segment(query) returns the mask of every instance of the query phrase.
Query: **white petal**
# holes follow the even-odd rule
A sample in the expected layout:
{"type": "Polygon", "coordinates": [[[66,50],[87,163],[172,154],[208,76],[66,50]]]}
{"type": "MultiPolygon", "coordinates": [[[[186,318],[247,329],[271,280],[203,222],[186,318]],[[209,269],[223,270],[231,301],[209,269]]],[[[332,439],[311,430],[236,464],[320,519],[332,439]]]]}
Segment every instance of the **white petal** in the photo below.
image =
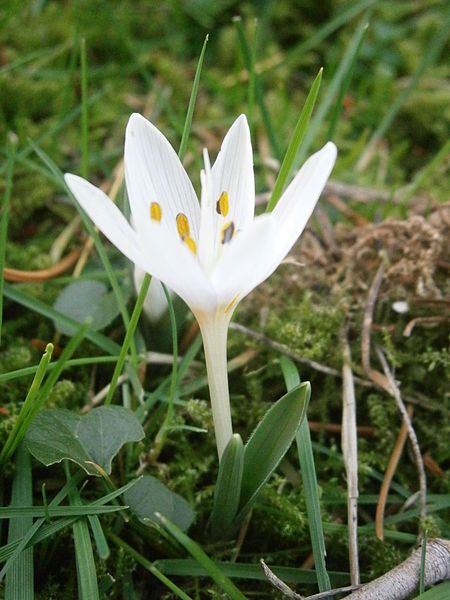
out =
{"type": "Polygon", "coordinates": [[[220,220],[228,222],[233,221],[236,231],[243,230],[253,221],[255,201],[255,189],[253,165],[253,158],[249,127],[245,115],[240,115],[233,124],[225,137],[220,151],[212,168],[212,186],[213,204],[217,201],[222,192],[227,192],[229,199],[229,213],[225,218],[217,215],[220,224],[220,220]]]}
{"type": "Polygon", "coordinates": [[[75,175],[66,174],[65,179],[68,186],[81,206],[97,226],[112,243],[139,268],[163,281],[181,297],[192,309],[211,310],[215,305],[215,294],[194,256],[181,240],[170,235],[167,229],[147,219],[145,228],[136,233],[119,210],[106,194],[82,178],[75,175]]]}
{"type": "MultiPolygon", "coordinates": [[[[167,310],[168,305],[166,296],[160,280],[153,276],[143,306],[143,310],[150,322],[154,323],[158,322],[167,310]]],[[[145,272],[137,267],[135,267],[134,274],[134,281],[137,294],[138,293],[142,284],[145,272]]]]}
{"type": "Polygon", "coordinates": [[[117,207],[104,192],[87,181],[80,177],[72,174],[66,174],[64,178],[68,187],[78,202],[94,223],[111,242],[126,256],[134,263],[145,269],[146,262],[142,254],[136,233],[129,224],[123,215],[117,207]]]}
{"type": "Polygon", "coordinates": [[[178,213],[184,213],[188,218],[191,229],[191,235],[197,242],[199,229],[200,211],[199,204],[193,187],[175,151],[168,141],[160,131],[141,115],[135,113],[130,118],[126,129],[125,150],[125,171],[127,188],[132,212],[139,230],[141,221],[150,219],[150,206],[152,202],[158,203],[162,211],[162,224],[170,229],[177,236],[176,217],[178,213]]]}
{"type": "Polygon", "coordinates": [[[158,223],[148,222],[145,236],[139,232],[139,242],[146,259],[151,267],[146,270],[162,281],[186,302],[194,313],[199,310],[208,312],[214,310],[216,305],[216,298],[213,288],[202,270],[196,257],[181,239],[172,235],[158,223]]]}
{"type": "Polygon", "coordinates": [[[333,168],[337,154],[336,146],[332,142],[328,142],[322,149],[310,157],[301,168],[280,199],[272,213],[277,221],[277,227],[279,231],[273,251],[272,264],[268,269],[271,273],[288,253],[304,229],[312,213],[333,168]]]}
{"type": "Polygon", "coordinates": [[[267,267],[271,262],[272,250],[277,232],[276,227],[276,221],[272,215],[266,214],[258,217],[243,231],[237,234],[230,243],[224,246],[222,254],[213,271],[211,281],[216,291],[219,303],[223,308],[232,305],[229,309],[234,308],[239,301],[268,276],[267,267]]]}

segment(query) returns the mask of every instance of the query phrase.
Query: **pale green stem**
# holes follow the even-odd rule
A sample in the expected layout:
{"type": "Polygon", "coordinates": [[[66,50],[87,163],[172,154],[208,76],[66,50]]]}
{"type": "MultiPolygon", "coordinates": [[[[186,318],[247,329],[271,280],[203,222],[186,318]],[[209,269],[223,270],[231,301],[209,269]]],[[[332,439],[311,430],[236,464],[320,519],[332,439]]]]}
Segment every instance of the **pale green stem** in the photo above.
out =
{"type": "Polygon", "coordinates": [[[232,426],[229,396],[227,365],[227,336],[229,320],[222,315],[218,317],[209,317],[200,319],[199,323],[203,341],[213,418],[218,455],[220,460],[224,450],[232,436],[232,426]]]}

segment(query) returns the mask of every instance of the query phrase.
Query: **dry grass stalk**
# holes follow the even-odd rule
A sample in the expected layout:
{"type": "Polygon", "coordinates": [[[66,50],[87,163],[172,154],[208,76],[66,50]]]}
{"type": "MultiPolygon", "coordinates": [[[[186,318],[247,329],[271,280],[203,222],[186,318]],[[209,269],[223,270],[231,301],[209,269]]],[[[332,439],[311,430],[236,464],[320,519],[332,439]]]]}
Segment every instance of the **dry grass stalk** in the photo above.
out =
{"type": "Polygon", "coordinates": [[[360,583],[358,541],[358,461],[355,390],[351,361],[351,354],[346,331],[343,331],[341,343],[342,344],[343,364],[342,368],[343,390],[342,434],[341,441],[347,480],[347,505],[350,573],[352,586],[360,583]]]}

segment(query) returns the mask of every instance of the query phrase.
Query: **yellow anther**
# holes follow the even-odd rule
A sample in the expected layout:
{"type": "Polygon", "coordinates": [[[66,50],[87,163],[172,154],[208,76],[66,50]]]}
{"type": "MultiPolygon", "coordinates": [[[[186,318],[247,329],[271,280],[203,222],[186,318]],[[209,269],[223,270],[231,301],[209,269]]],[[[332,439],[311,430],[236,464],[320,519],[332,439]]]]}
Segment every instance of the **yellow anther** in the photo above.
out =
{"type": "Polygon", "coordinates": [[[229,209],[229,199],[228,192],[224,191],[220,194],[219,198],[216,203],[216,209],[217,213],[225,217],[228,215],[229,209]]]}
{"type": "Polygon", "coordinates": [[[221,234],[221,243],[224,244],[230,242],[233,236],[235,231],[235,227],[233,222],[228,222],[222,227],[221,234]]]}
{"type": "Polygon", "coordinates": [[[194,254],[196,254],[197,250],[197,246],[195,240],[189,236],[186,236],[183,241],[191,251],[194,254]]]}
{"type": "Polygon", "coordinates": [[[178,213],[176,217],[176,223],[178,232],[182,240],[183,240],[190,235],[190,228],[188,219],[186,215],[182,213],[178,213]]]}
{"type": "Polygon", "coordinates": [[[162,210],[160,205],[156,202],[152,202],[150,206],[150,215],[151,219],[160,222],[162,218],[162,210]]]}

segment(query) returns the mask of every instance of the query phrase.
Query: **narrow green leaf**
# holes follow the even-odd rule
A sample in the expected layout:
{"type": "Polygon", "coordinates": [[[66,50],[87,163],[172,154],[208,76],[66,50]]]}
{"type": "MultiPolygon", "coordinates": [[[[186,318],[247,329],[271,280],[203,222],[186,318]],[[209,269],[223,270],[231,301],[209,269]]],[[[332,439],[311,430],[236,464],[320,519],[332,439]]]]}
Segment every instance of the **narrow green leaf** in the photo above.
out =
{"type": "MultiPolygon", "coordinates": [[[[16,558],[6,574],[5,583],[5,600],[34,600],[34,582],[33,549],[29,548],[22,551],[16,558]]],[[[22,444],[17,451],[16,471],[12,488],[11,507],[19,507],[32,503],[33,492],[32,485],[31,456],[22,444]]],[[[21,538],[33,524],[32,516],[21,515],[10,520],[8,535],[8,543],[13,542],[21,538]]]]}
{"type": "Polygon", "coordinates": [[[25,438],[28,449],[37,459],[47,466],[68,459],[82,467],[88,474],[100,476],[102,470],[110,475],[112,460],[125,443],[141,440],[145,434],[138,420],[132,411],[120,406],[102,406],[91,410],[88,414],[81,416],[66,409],[50,409],[42,411],[37,415],[28,430],[25,438]]]}
{"type": "Polygon", "coordinates": [[[197,65],[192,89],[188,107],[180,145],[178,153],[180,160],[183,160],[186,152],[188,140],[191,128],[193,115],[195,107],[199,86],[202,67],[207,44],[209,39],[209,35],[206,35],[197,65]]]}
{"type": "MultiPolygon", "coordinates": [[[[173,575],[185,577],[200,577],[208,574],[204,567],[200,565],[197,561],[190,558],[184,558],[182,559],[163,559],[155,561],[153,564],[168,575],[173,575]]],[[[231,578],[247,579],[251,580],[268,581],[262,570],[260,565],[247,563],[237,563],[220,561],[216,561],[217,565],[225,575],[231,578]]],[[[314,585],[317,579],[315,570],[300,569],[296,567],[274,566],[270,565],[271,570],[282,580],[293,584],[305,584],[314,585]]],[[[349,578],[349,573],[335,571],[330,573],[334,588],[336,587],[348,584],[349,578]]]]}
{"type": "Polygon", "coordinates": [[[240,511],[237,517],[237,522],[241,522],[252,506],[263,485],[274,471],[290,446],[305,415],[310,395],[310,383],[306,382],[293,389],[275,403],[267,412],[250,437],[244,449],[244,465],[240,505],[240,511]]]}
{"type": "Polygon", "coordinates": [[[100,559],[105,560],[110,556],[110,551],[109,546],[104,533],[98,516],[94,515],[89,515],[88,520],[92,533],[95,543],[98,555],[100,559]]]}
{"type": "Polygon", "coordinates": [[[318,73],[309,92],[290,141],[284,158],[278,174],[270,200],[267,207],[267,211],[272,211],[282,194],[284,188],[292,171],[296,157],[298,154],[305,136],[318,95],[322,77],[323,69],[321,68],[318,73]]]}
{"type": "MultiPolygon", "coordinates": [[[[311,542],[317,575],[317,581],[321,592],[331,589],[330,581],[325,562],[326,552],[321,515],[319,493],[308,423],[306,417],[302,422],[296,434],[296,440],[304,490],[305,500],[310,531],[311,542]]],[[[282,357],[280,361],[287,389],[294,389],[300,382],[298,371],[294,363],[286,357],[282,357]]]]}
{"type": "Polygon", "coordinates": [[[53,344],[48,344],[39,364],[28,393],[22,406],[18,417],[11,431],[8,436],[0,455],[0,466],[5,464],[11,457],[23,438],[25,432],[24,423],[26,422],[27,416],[30,412],[38,394],[48,365],[51,359],[53,348],[53,344]]]}
{"type": "Polygon", "coordinates": [[[210,520],[210,526],[212,537],[217,538],[226,537],[231,528],[232,524],[237,512],[239,504],[244,464],[244,448],[242,440],[239,434],[234,434],[227,445],[225,449],[220,462],[217,480],[215,488],[213,508],[210,520]]]}
{"type": "MultiPolygon", "coordinates": [[[[78,590],[80,600],[100,600],[100,596],[98,588],[98,580],[95,563],[92,544],[89,532],[88,523],[86,519],[80,519],[72,525],[75,550],[75,555],[77,572],[78,590]]],[[[77,488],[69,491],[69,496],[72,506],[82,506],[82,502],[77,488]]],[[[67,479],[70,479],[69,468],[66,462],[66,469],[67,479]]]]}
{"type": "MultiPolygon", "coordinates": [[[[65,368],[76,366],[103,364],[109,364],[117,360],[118,356],[91,356],[93,357],[88,357],[73,359],[66,361],[65,368]]],[[[23,368],[8,372],[9,373],[0,374],[0,383],[2,383],[35,374],[40,366],[37,365],[23,368]]],[[[55,369],[56,363],[49,363],[47,367],[47,372],[55,369]]]]}
{"type": "Polygon", "coordinates": [[[175,525],[161,515],[158,515],[159,520],[173,537],[184,547],[186,551],[190,553],[206,571],[207,575],[211,577],[220,588],[228,595],[231,600],[246,600],[245,597],[231,581],[221,570],[217,565],[203,550],[199,545],[185,534],[175,525]]]}
{"type": "Polygon", "coordinates": [[[123,506],[98,506],[91,504],[84,504],[81,506],[60,506],[56,507],[32,506],[18,506],[0,507],[0,519],[25,518],[47,517],[47,515],[51,518],[60,517],[83,516],[114,513],[123,509],[123,506]]]}

